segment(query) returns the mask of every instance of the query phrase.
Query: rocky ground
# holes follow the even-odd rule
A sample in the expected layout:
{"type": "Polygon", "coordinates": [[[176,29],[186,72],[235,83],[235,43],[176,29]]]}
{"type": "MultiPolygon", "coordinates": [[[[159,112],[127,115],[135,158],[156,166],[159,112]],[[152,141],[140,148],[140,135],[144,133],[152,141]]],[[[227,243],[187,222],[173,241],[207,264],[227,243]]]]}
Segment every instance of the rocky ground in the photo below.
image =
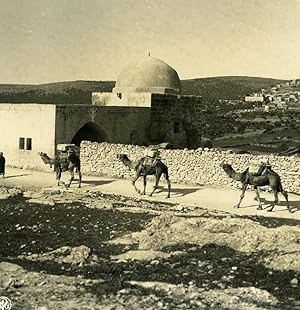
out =
{"type": "Polygon", "coordinates": [[[57,188],[28,190],[8,186],[0,188],[0,210],[1,214],[0,237],[0,296],[10,297],[14,309],[231,309],[300,309],[300,224],[298,220],[251,216],[240,216],[221,211],[209,211],[196,205],[192,206],[157,202],[122,196],[105,194],[89,189],[69,189],[57,188]]]}

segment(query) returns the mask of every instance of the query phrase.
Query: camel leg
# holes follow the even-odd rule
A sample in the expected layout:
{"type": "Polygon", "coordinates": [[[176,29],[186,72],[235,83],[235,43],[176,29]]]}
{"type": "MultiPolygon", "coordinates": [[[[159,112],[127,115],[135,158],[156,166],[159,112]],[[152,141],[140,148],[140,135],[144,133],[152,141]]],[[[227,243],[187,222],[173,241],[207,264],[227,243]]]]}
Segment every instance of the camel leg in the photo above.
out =
{"type": "Polygon", "coordinates": [[[237,205],[234,206],[234,208],[239,208],[242,201],[244,197],[247,186],[247,184],[243,184],[242,187],[242,192],[240,198],[240,199],[237,205]]]}
{"type": "Polygon", "coordinates": [[[136,187],[135,183],[138,179],[140,176],[138,172],[137,172],[133,181],[132,180],[132,185],[133,185],[136,192],[140,194],[141,194],[141,191],[136,187]]]}
{"type": "Polygon", "coordinates": [[[262,210],[262,206],[259,193],[259,189],[256,187],[255,186],[256,196],[257,200],[259,204],[259,208],[258,206],[257,210],[262,210]]]}
{"type": "Polygon", "coordinates": [[[278,202],[278,192],[276,191],[274,191],[274,200],[273,204],[272,204],[270,209],[267,211],[272,212],[274,208],[278,202]]]}
{"type": "Polygon", "coordinates": [[[160,178],[161,177],[161,173],[156,173],[155,176],[155,184],[152,191],[149,196],[152,196],[155,191],[158,187],[160,178]]]}
{"type": "Polygon", "coordinates": [[[292,209],[289,204],[288,197],[288,193],[286,191],[282,190],[281,194],[285,197],[287,203],[287,207],[289,212],[292,212],[292,209]]]}
{"type": "Polygon", "coordinates": [[[70,173],[70,180],[68,185],[65,186],[69,188],[71,184],[74,179],[74,170],[73,169],[69,171],[70,173]]]}
{"type": "Polygon", "coordinates": [[[79,184],[78,188],[81,188],[82,175],[80,170],[78,170],[79,184]]]}
{"type": "Polygon", "coordinates": [[[146,193],[146,188],[147,178],[145,174],[143,177],[143,184],[144,186],[142,194],[143,195],[147,194],[146,193]]]}
{"type": "Polygon", "coordinates": [[[170,197],[171,183],[170,182],[168,173],[167,171],[164,175],[165,178],[167,183],[168,189],[168,193],[167,198],[171,198],[170,197]]]}
{"type": "Polygon", "coordinates": [[[57,168],[56,173],[57,186],[61,185],[60,184],[61,173],[62,173],[60,169],[58,169],[57,168]]]}

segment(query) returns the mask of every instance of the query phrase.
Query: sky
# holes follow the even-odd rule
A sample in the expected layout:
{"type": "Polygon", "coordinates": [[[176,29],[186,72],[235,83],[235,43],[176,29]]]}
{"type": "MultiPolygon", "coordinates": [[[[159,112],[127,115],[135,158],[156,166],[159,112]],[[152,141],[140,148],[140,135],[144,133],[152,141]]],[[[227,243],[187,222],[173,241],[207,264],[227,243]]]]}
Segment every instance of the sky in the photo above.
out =
{"type": "Polygon", "coordinates": [[[166,62],[177,71],[181,79],[234,75],[267,77],[285,79],[300,78],[300,0],[141,0],[0,0],[0,83],[12,83],[35,84],[60,81],[81,80],[115,80],[123,67],[135,60],[147,56],[149,52],[153,56],[166,62]]]}

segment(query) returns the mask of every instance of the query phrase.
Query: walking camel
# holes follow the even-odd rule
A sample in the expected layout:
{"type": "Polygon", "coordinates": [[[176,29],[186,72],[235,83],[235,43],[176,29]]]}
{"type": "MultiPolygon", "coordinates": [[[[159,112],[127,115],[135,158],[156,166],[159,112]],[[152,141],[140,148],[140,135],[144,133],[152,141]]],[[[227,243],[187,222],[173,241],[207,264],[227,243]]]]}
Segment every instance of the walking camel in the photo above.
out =
{"type": "Polygon", "coordinates": [[[117,158],[121,160],[125,166],[129,167],[129,169],[133,169],[136,173],[134,178],[132,184],[137,192],[142,195],[145,195],[146,193],[147,175],[155,175],[155,184],[151,193],[150,192],[150,196],[152,196],[154,192],[158,187],[160,179],[163,174],[167,182],[168,188],[168,193],[167,198],[170,198],[170,194],[171,184],[169,179],[168,168],[159,158],[154,165],[144,165],[144,158],[141,158],[136,162],[131,161],[126,154],[117,154],[117,158]],[[142,192],[136,187],[135,182],[140,178],[138,177],[143,176],[144,187],[142,192]]]}
{"type": "Polygon", "coordinates": [[[80,164],[80,158],[74,153],[73,152],[69,154],[65,157],[62,157],[58,155],[54,158],[50,158],[46,153],[40,152],[39,151],[39,155],[45,164],[49,164],[51,169],[53,165],[56,173],[57,186],[59,186],[61,182],[60,181],[62,172],[69,171],[71,177],[69,183],[65,186],[69,188],[71,184],[74,179],[74,171],[75,169],[78,174],[79,178],[79,188],[81,187],[82,173],[81,175],[80,164]]]}
{"type": "Polygon", "coordinates": [[[241,203],[243,199],[248,185],[253,185],[256,192],[257,199],[259,204],[258,210],[262,210],[262,205],[260,199],[259,191],[258,187],[263,186],[269,185],[274,193],[274,202],[268,207],[272,207],[268,211],[272,211],[278,202],[278,194],[280,191],[285,198],[287,203],[287,207],[290,213],[292,209],[289,205],[288,197],[288,193],[283,189],[281,182],[280,176],[275,172],[273,170],[267,169],[264,175],[255,176],[250,173],[248,167],[243,173],[239,173],[234,170],[230,164],[223,163],[221,165],[224,170],[229,177],[233,179],[242,183],[242,192],[238,204],[233,207],[239,208],[241,203]]]}

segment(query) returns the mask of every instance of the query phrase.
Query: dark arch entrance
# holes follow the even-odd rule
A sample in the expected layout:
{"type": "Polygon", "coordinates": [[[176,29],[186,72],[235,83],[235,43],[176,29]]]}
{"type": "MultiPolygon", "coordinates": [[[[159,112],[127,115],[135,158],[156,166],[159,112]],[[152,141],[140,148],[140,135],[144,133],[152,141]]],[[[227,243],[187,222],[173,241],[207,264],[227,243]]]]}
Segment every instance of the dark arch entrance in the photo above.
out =
{"type": "Polygon", "coordinates": [[[86,140],[86,141],[97,142],[102,142],[107,141],[107,137],[106,133],[102,130],[100,126],[93,122],[89,122],[79,129],[73,138],[71,142],[72,143],[78,146],[80,146],[81,141],[86,140]]]}

